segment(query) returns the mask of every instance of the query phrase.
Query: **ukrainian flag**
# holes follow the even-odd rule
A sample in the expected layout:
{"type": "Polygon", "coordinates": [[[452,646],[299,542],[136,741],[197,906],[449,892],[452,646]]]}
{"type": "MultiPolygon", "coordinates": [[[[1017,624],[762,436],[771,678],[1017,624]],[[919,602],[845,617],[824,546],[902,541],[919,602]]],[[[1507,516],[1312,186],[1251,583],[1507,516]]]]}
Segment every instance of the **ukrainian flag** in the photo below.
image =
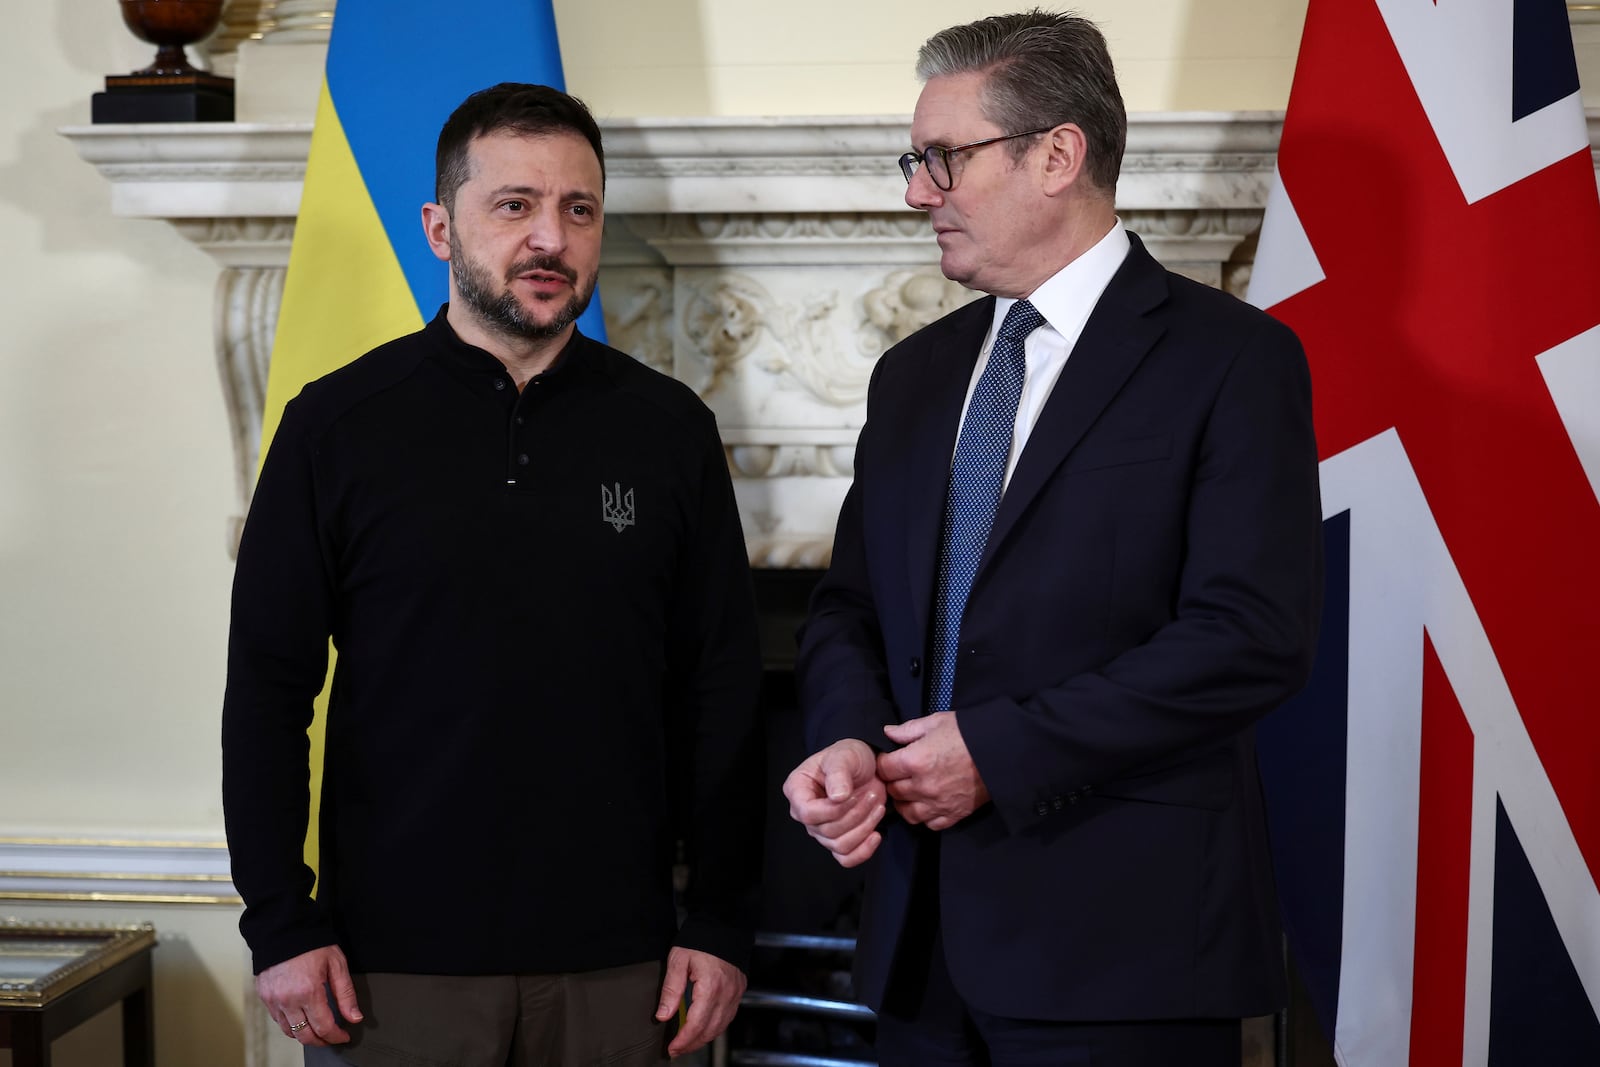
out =
{"type": "MultiPolygon", "coordinates": [[[[270,367],[264,410],[261,454],[264,458],[285,406],[304,386],[388,340],[420,329],[447,298],[447,265],[433,257],[423,236],[420,207],[433,198],[436,135],[451,112],[472,92],[503,81],[532,82],[565,89],[552,0],[340,0],[335,16],[270,367]]],[[[312,730],[313,808],[307,843],[307,859],[315,866],[317,815],[326,688],[312,730]]],[[[582,333],[602,340],[605,335],[597,297],[578,323],[582,333]]]]}

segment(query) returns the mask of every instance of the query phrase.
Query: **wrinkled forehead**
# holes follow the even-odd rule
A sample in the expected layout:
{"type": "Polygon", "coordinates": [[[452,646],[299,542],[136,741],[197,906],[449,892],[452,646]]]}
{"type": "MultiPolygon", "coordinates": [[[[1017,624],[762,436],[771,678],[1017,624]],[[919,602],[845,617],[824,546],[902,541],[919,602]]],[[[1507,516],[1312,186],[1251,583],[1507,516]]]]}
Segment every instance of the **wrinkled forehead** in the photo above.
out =
{"type": "Polygon", "coordinates": [[[505,129],[476,136],[468,145],[466,180],[470,183],[499,185],[509,182],[524,183],[536,176],[545,184],[587,188],[598,198],[602,191],[601,167],[593,148],[581,134],[565,130],[526,134],[505,129]]]}

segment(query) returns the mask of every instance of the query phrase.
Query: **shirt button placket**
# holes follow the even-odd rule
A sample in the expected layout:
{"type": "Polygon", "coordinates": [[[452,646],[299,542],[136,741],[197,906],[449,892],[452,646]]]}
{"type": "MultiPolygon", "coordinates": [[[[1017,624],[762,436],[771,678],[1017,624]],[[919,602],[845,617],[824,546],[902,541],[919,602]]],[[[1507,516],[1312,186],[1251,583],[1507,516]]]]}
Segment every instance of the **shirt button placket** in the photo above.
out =
{"type": "MultiPolygon", "coordinates": [[[[507,484],[515,485],[531,462],[530,454],[525,450],[526,444],[518,430],[526,424],[526,416],[520,412],[528,397],[528,393],[524,392],[513,399],[512,425],[510,447],[510,467],[507,474],[507,484]]],[[[507,387],[507,381],[503,378],[496,378],[495,383],[496,391],[504,391],[507,387]]]]}

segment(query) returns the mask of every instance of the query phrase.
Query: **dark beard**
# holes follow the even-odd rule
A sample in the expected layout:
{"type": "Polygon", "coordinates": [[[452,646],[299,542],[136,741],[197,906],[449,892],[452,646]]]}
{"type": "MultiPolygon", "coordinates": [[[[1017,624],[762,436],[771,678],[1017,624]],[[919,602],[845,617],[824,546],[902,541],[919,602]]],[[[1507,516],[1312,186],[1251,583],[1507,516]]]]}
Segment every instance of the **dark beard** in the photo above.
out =
{"type": "Polygon", "coordinates": [[[593,272],[583,285],[576,285],[578,275],[558,257],[545,255],[533,256],[514,265],[507,273],[508,281],[520,274],[535,270],[559,273],[575,286],[573,295],[548,323],[531,320],[513,293],[506,288],[495,293],[489,270],[465,255],[456,232],[451,233],[451,266],[459,296],[481,316],[487,326],[506,335],[532,340],[546,340],[557,336],[580,317],[591,301],[597,283],[598,271],[593,272]]]}

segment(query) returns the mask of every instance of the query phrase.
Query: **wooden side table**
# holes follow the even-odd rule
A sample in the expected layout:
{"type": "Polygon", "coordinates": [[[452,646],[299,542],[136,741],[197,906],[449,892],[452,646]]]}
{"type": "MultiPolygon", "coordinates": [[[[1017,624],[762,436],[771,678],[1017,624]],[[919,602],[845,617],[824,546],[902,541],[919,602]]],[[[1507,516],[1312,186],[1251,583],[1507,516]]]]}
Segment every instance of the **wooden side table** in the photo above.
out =
{"type": "Polygon", "coordinates": [[[122,1004],[123,1067],[155,1067],[151,952],[156,942],[153,926],[63,926],[0,921],[0,1048],[11,1049],[13,1067],[50,1067],[52,1043],[57,1037],[118,1002],[122,1004]]]}

